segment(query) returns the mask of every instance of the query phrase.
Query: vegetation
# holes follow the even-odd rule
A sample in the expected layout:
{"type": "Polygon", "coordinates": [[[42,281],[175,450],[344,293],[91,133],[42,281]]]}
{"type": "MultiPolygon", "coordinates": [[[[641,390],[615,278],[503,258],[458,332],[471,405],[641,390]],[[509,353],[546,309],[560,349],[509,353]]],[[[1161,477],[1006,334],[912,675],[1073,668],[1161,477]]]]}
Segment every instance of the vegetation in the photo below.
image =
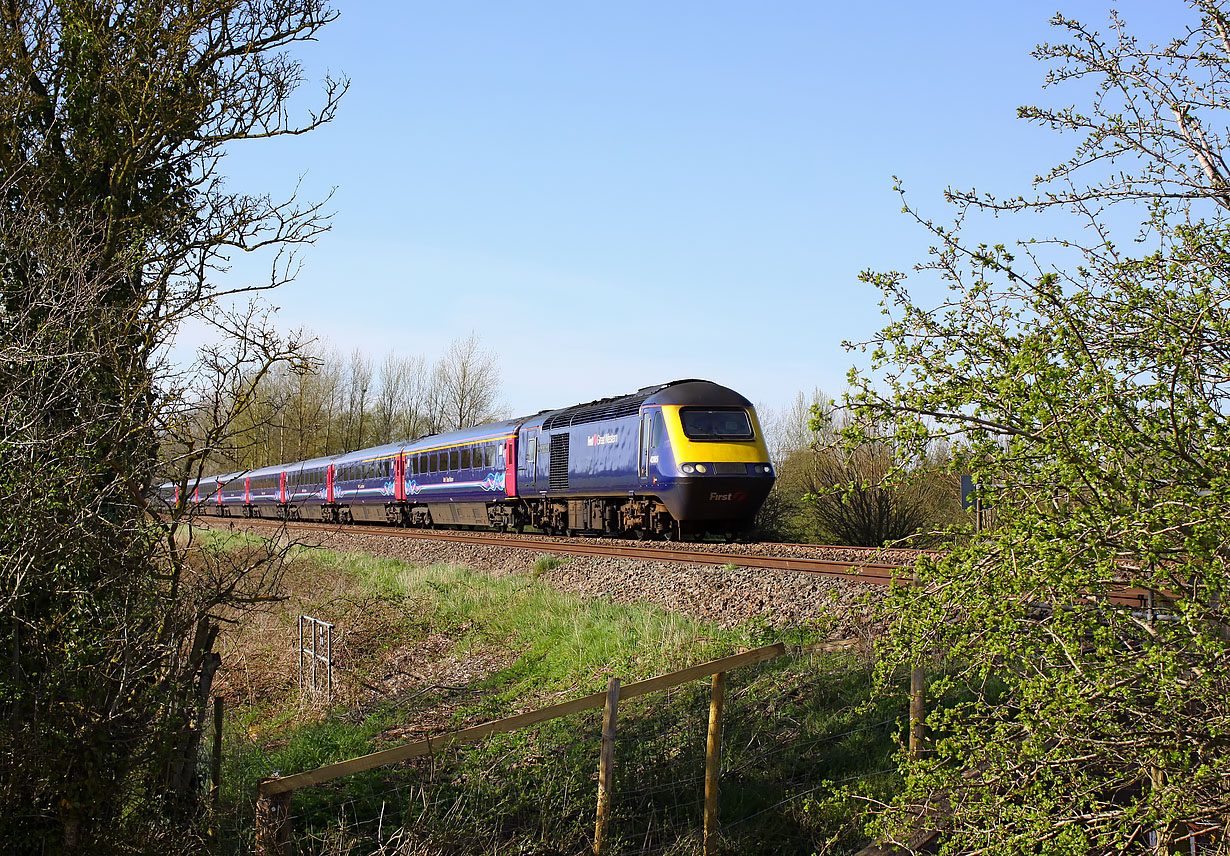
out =
{"type": "MultiPolygon", "coordinates": [[[[264,664],[280,687],[227,670],[227,686],[266,686],[257,694],[239,693],[226,746],[227,835],[250,835],[252,781],[275,770],[290,773],[370,751],[379,744],[435,734],[602,689],[611,673],[631,682],[765,642],[758,629],[726,631],[648,607],[629,607],[562,594],[527,574],[497,577],[456,566],[416,567],[392,560],[311,550],[297,555],[288,579],[289,601],[275,608],[283,617],[264,631],[251,628],[226,660],[264,664]],[[266,652],[264,634],[286,641],[285,629],[302,608],[336,622],[344,638],[339,697],[327,712],[301,706],[293,673],[266,652]],[[397,683],[402,668],[421,676],[410,684],[397,683]]],[[[372,851],[377,844],[422,853],[520,852],[549,853],[583,851],[592,837],[600,710],[484,741],[473,747],[349,778],[295,794],[296,840],[303,849],[372,851]]],[[[827,793],[826,779],[856,782],[867,797],[883,799],[896,788],[891,759],[902,724],[901,696],[872,703],[870,673],[854,656],[844,654],[795,656],[730,674],[727,696],[727,744],[722,809],[727,853],[767,850],[807,852],[834,837],[833,853],[862,844],[858,803],[821,807],[813,797],[827,793]]],[[[688,854],[697,851],[709,683],[701,682],[620,705],[614,835],[628,845],[688,854]]],[[[812,641],[818,631],[799,629],[795,641],[812,641]]]]}
{"type": "Polygon", "coordinates": [[[498,400],[500,388],[499,365],[495,355],[474,334],[451,342],[437,361],[429,367],[423,354],[403,358],[389,352],[376,368],[369,357],[356,350],[347,357],[313,342],[300,350],[298,361],[281,363],[272,370],[248,377],[244,392],[252,402],[224,443],[216,443],[211,463],[212,472],[227,472],[319,457],[399,441],[496,420],[505,416],[498,400]]]}
{"type": "Polygon", "coordinates": [[[229,192],[219,170],[228,146],[236,141],[303,133],[331,119],[347,82],[328,79],[315,110],[297,124],[287,106],[302,71],[284,52],[295,43],[313,40],[335,15],[318,0],[123,3],[76,0],[11,0],[0,11],[0,141],[0,436],[0,645],[6,653],[0,675],[0,800],[0,838],[13,853],[189,849],[199,793],[196,765],[203,713],[215,671],[219,611],[251,605],[270,596],[277,573],[276,550],[233,558],[190,553],[191,540],[177,534],[184,507],[165,513],[146,507],[147,487],[158,475],[159,444],[193,421],[205,429],[177,447],[176,474],[182,481],[199,468],[247,404],[231,383],[294,357],[295,345],[267,329],[257,308],[228,309],[230,298],[278,284],[294,269],[292,250],[327,228],[318,205],[229,192]],[[280,248],[269,282],[223,294],[210,279],[230,253],[280,248]],[[200,364],[175,377],[163,359],[178,326],[190,318],[223,332],[226,342],[203,352],[200,364]]]}
{"type": "Polygon", "coordinates": [[[843,445],[840,430],[849,426],[849,416],[817,388],[808,398],[800,393],[792,406],[780,413],[765,411],[760,417],[770,438],[772,459],[776,462],[777,483],[757,517],[757,528],[762,537],[804,542],[876,547],[894,544],[929,547],[945,541],[942,531],[962,518],[957,477],[947,472],[950,462],[947,442],[937,442],[904,451],[890,436],[868,436],[857,445],[843,445]]]}
{"type": "Polygon", "coordinates": [[[1224,148],[1230,77],[1230,31],[1224,2],[1196,0],[1172,40],[1157,46],[1138,42],[1113,12],[1105,36],[1060,14],[1053,19],[1065,41],[1039,46],[1034,56],[1050,65],[1047,85],[1071,88],[1085,106],[1021,108],[1023,119],[1079,136],[1071,158],[1041,175],[1035,198],[948,194],[958,213],[952,226],[918,219],[936,239],[932,257],[916,271],[944,282],[951,292],[938,310],[916,304],[905,290],[905,274],[868,272],[863,278],[881,291],[892,320],[868,345],[873,366],[850,395],[858,420],[846,434],[855,445],[888,435],[920,456],[936,439],[958,436],[953,466],[976,473],[996,511],[996,526],[919,565],[920,588],[899,590],[887,605],[886,670],[934,651],[953,660],[956,671],[938,687],[965,686],[969,700],[930,718],[935,751],[919,760],[901,758],[906,790],[875,824],[881,834],[902,841],[920,816],[943,813],[947,853],[1020,854],[1187,852],[1194,834],[1225,851],[1230,725],[1227,593],[1230,588],[1230,443],[1226,417],[1230,289],[1229,193],[1224,148]],[[1003,211],[1049,213],[1054,228],[1068,212],[1073,232],[1011,245],[968,237],[969,230],[1006,222],[979,216],[1003,211]],[[1117,604],[1105,597],[1122,583],[1144,591],[1163,611],[1117,604]]]}

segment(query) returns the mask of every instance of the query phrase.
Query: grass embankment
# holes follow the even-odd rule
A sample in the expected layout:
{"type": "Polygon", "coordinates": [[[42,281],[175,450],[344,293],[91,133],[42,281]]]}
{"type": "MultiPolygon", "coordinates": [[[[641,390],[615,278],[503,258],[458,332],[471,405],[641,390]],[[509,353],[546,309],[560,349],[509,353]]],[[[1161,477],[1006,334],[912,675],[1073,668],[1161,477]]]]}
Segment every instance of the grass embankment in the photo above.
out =
{"type": "MultiPolygon", "coordinates": [[[[667,672],[777,639],[762,626],[726,631],[649,606],[631,607],[562,594],[537,579],[537,573],[497,577],[456,565],[416,567],[394,559],[299,550],[286,575],[288,600],[239,627],[226,642],[224,688],[233,699],[224,776],[227,809],[234,813],[234,836],[246,837],[254,782],[276,771],[286,774],[601,690],[612,674],[626,682],[667,672]],[[332,706],[308,705],[299,693],[295,622],[300,613],[334,622],[338,686],[332,706]]],[[[580,853],[591,845],[601,713],[594,710],[391,769],[381,769],[295,794],[296,838],[303,852],[496,853],[580,853]]],[[[902,710],[866,708],[869,675],[851,655],[789,657],[734,673],[729,677],[722,801],[723,827],[729,852],[810,852],[837,832],[855,842],[855,816],[816,808],[825,780],[860,780],[877,795],[894,785],[888,769],[902,710]]],[[[614,852],[698,852],[709,685],[699,683],[621,705],[614,800],[614,852]]],[[[820,640],[825,628],[799,628],[788,642],[820,640]]]]}

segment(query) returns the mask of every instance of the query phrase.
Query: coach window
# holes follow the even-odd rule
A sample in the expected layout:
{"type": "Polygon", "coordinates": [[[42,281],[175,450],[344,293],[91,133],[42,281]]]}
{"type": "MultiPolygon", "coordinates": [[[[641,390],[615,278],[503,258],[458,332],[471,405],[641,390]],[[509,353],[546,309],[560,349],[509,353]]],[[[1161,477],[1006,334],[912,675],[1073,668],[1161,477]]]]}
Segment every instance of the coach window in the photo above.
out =
{"type": "Polygon", "coordinates": [[[460,459],[459,450],[453,449],[450,453],[449,460],[450,466],[450,470],[455,471],[459,469],[459,461],[460,459]]]}
{"type": "Polygon", "coordinates": [[[462,449],[460,453],[460,469],[469,469],[471,465],[470,461],[471,457],[471,451],[468,447],[462,449]]]}
{"type": "Polygon", "coordinates": [[[438,464],[437,453],[430,453],[428,460],[429,460],[429,464],[428,473],[434,473],[438,471],[438,464]]]}

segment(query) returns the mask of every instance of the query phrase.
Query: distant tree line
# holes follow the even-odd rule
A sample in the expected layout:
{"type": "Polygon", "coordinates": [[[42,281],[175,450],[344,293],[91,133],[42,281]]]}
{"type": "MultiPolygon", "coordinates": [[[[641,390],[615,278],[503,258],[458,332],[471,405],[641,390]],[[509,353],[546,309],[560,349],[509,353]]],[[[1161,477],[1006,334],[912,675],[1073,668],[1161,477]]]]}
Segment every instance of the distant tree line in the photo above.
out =
{"type": "MultiPolygon", "coordinates": [[[[390,352],[378,364],[357,348],[347,355],[320,343],[303,347],[296,360],[279,362],[268,370],[239,378],[234,388],[220,393],[223,398],[250,400],[230,434],[213,445],[209,472],[239,471],[280,463],[315,458],[480,424],[503,417],[500,400],[500,369],[496,354],[472,334],[452,341],[433,364],[422,354],[403,356],[390,352]]],[[[212,424],[217,395],[204,396],[197,414],[198,436],[212,424]]]]}

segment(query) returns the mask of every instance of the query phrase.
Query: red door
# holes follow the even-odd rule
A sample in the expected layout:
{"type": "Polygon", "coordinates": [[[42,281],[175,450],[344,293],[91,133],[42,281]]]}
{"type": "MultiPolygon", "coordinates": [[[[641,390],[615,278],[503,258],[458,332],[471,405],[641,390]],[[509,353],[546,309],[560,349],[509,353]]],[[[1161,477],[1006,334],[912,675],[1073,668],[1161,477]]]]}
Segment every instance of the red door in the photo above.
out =
{"type": "Polygon", "coordinates": [[[332,504],[334,501],[334,467],[331,463],[327,468],[326,497],[326,502],[332,504]]]}
{"type": "Polygon", "coordinates": [[[405,501],[405,473],[406,461],[404,453],[399,453],[394,460],[394,496],[397,501],[405,501]]]}
{"type": "Polygon", "coordinates": [[[281,472],[279,479],[279,503],[286,503],[286,472],[281,472]]]}
{"type": "Polygon", "coordinates": [[[250,504],[250,477],[245,477],[245,483],[244,504],[250,504]]]}
{"type": "Polygon", "coordinates": [[[506,496],[511,497],[516,497],[516,467],[515,444],[515,435],[507,440],[505,452],[506,474],[506,496]]]}

